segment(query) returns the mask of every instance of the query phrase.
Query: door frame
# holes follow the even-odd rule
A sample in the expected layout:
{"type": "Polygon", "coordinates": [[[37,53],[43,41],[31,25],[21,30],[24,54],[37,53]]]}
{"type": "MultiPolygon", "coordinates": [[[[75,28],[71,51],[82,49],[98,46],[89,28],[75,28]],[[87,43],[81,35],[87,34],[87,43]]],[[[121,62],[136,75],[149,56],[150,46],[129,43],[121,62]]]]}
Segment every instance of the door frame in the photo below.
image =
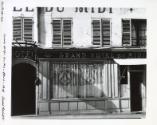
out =
{"type": "MultiPolygon", "coordinates": [[[[135,111],[132,111],[132,106],[131,102],[132,104],[131,90],[132,89],[131,84],[131,73],[138,72],[138,73],[142,73],[141,76],[143,74],[145,78],[145,71],[143,70],[132,70],[131,71],[130,66],[128,66],[128,81],[130,89],[130,111],[133,112],[135,111]]],[[[140,88],[141,98],[141,110],[139,111],[143,111],[143,102],[142,99],[143,101],[142,95],[142,91],[140,88]]]]}

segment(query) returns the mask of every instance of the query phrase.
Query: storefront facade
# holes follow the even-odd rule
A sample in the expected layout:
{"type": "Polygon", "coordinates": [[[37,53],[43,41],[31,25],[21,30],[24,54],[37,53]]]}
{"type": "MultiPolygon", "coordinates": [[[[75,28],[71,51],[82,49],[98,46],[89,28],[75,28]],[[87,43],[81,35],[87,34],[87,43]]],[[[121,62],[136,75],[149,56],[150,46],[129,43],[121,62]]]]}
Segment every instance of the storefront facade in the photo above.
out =
{"type": "MultiPolygon", "coordinates": [[[[28,98],[27,102],[32,102],[29,107],[32,107],[29,112],[18,110],[23,114],[51,115],[66,114],[96,113],[133,112],[145,112],[146,104],[146,25],[145,10],[143,9],[130,8],[126,9],[110,8],[89,8],[85,7],[67,8],[46,8],[27,8],[27,12],[24,12],[26,8],[21,8],[21,11],[16,11],[20,8],[14,8],[14,12],[16,16],[13,17],[13,36],[14,41],[13,52],[12,74],[14,74],[14,67],[23,63],[31,65],[33,70],[30,74],[32,73],[34,77],[26,78],[31,80],[29,87],[28,85],[28,92],[30,87],[33,88],[32,93],[33,99],[30,100],[25,91],[26,98],[28,98]],[[22,17],[18,16],[18,13],[26,13],[26,16],[22,17]],[[20,30],[16,28],[20,26],[20,30]]],[[[22,105],[22,104],[15,99],[17,92],[18,87],[15,87],[20,80],[14,80],[15,75],[12,75],[12,109],[16,110],[16,105],[22,105]]],[[[12,115],[16,115],[16,111],[12,110],[12,115]]],[[[24,107],[28,105],[23,104],[24,107]]]]}

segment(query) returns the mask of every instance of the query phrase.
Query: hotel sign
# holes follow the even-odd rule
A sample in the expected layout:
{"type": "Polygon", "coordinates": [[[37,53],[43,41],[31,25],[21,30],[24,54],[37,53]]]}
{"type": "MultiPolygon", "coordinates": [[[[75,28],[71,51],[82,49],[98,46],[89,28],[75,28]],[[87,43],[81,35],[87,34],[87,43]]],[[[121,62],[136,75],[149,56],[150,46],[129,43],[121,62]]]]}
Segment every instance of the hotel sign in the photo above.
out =
{"type": "Polygon", "coordinates": [[[18,59],[16,58],[30,59],[35,61],[36,59],[36,51],[34,47],[13,47],[12,50],[12,57],[18,59]]]}
{"type": "Polygon", "coordinates": [[[137,51],[133,50],[128,51],[128,50],[121,51],[117,50],[116,51],[111,49],[107,50],[100,50],[82,49],[47,49],[43,49],[30,47],[24,48],[26,47],[13,47],[13,58],[19,58],[35,60],[38,58],[51,59],[94,59],[98,60],[105,59],[111,59],[115,58],[119,59],[132,58],[146,58],[146,51],[144,50],[137,51]]]}
{"type": "MultiPolygon", "coordinates": [[[[113,13],[113,11],[111,7],[110,8],[104,7],[96,7],[98,8],[94,7],[73,7],[71,11],[77,13],[113,13]]],[[[68,10],[65,10],[69,8],[61,7],[41,7],[39,8],[43,8],[44,12],[57,12],[62,13],[66,11],[68,10]]],[[[15,7],[14,5],[13,10],[13,11],[17,11],[16,12],[25,10],[27,12],[33,12],[34,10],[34,8],[28,7],[23,8],[15,7]]]]}
{"type": "Polygon", "coordinates": [[[37,58],[44,58],[61,59],[107,59],[118,58],[116,59],[125,58],[146,58],[146,52],[144,51],[120,51],[104,50],[38,50],[37,56],[39,57],[37,58]]]}

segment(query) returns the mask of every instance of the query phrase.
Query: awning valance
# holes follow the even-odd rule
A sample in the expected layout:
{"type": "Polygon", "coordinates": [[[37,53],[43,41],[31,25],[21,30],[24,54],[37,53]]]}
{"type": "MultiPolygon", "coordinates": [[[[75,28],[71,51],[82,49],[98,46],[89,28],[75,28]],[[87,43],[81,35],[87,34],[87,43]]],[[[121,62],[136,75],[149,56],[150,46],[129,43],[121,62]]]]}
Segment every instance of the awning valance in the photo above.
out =
{"type": "Polygon", "coordinates": [[[147,61],[146,63],[146,59],[114,59],[115,62],[120,65],[146,65],[147,61]]]}

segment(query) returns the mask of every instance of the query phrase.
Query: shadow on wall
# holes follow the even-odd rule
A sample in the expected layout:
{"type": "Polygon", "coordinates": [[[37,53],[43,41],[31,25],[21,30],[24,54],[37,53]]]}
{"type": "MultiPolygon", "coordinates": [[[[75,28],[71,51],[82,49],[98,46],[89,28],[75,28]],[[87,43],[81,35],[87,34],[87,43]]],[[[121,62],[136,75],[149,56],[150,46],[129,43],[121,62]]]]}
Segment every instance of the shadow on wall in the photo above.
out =
{"type": "MultiPolygon", "coordinates": [[[[91,77],[93,76],[85,77],[83,73],[82,75],[81,73],[79,74],[74,71],[70,70],[66,70],[62,72],[59,72],[52,74],[51,73],[50,84],[51,89],[50,87],[51,92],[50,95],[51,99],[58,99],[59,102],[67,102],[68,98],[70,100],[74,99],[76,101],[70,101],[73,102],[80,102],[80,107],[78,105],[78,109],[82,107],[82,110],[89,110],[87,109],[96,110],[102,110],[110,112],[117,112],[119,108],[119,100],[115,100],[107,95],[105,94],[108,92],[105,92],[106,89],[102,81],[101,82],[96,80],[97,77],[91,77]],[[114,104],[113,100],[115,101],[116,105],[114,104]]],[[[46,74],[44,75],[46,76],[47,75],[46,72],[42,75],[46,74]]]]}

